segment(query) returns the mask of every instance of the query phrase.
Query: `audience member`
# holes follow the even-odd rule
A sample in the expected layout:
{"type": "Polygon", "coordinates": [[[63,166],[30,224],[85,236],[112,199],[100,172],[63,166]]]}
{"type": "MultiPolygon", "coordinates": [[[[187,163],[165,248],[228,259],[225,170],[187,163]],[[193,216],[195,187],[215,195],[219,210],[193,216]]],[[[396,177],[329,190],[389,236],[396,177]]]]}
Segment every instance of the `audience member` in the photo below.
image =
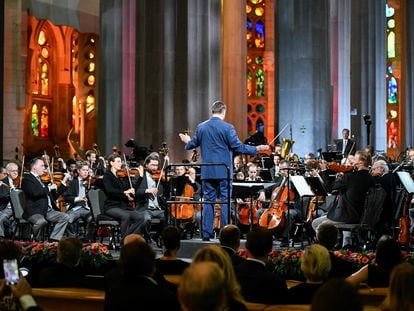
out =
{"type": "Polygon", "coordinates": [[[178,302],[174,293],[161,286],[154,280],[153,276],[155,269],[155,253],[149,245],[141,241],[133,241],[122,246],[120,257],[120,265],[123,272],[123,277],[106,289],[105,294],[105,310],[136,310],[138,306],[143,310],[161,310],[165,309],[172,310],[180,310],[178,302]]]}
{"type": "Polygon", "coordinates": [[[209,261],[217,263],[224,273],[226,285],[226,297],[228,310],[247,310],[242,297],[240,293],[240,286],[237,281],[231,261],[229,255],[221,248],[215,245],[210,245],[198,250],[193,257],[192,261],[193,263],[204,262],[209,261]]]}
{"type": "Polygon", "coordinates": [[[230,224],[222,228],[219,235],[219,239],[222,249],[226,251],[230,257],[233,265],[234,266],[241,264],[245,260],[240,256],[239,256],[237,252],[240,246],[240,239],[241,233],[239,228],[236,225],[230,224]]]}
{"type": "Polygon", "coordinates": [[[339,278],[335,278],[328,281],[318,289],[313,297],[310,311],[333,311],[331,310],[340,311],[362,311],[363,307],[362,300],[357,291],[357,289],[343,279],[339,278]]]}
{"type": "Polygon", "coordinates": [[[375,256],[375,262],[365,266],[358,271],[346,279],[357,287],[361,283],[367,283],[371,287],[388,287],[390,275],[391,275],[392,269],[402,261],[400,246],[396,240],[388,236],[382,236],[377,244],[375,256]]]}
{"type": "Polygon", "coordinates": [[[213,311],[226,310],[226,283],[223,271],[216,262],[197,262],[199,263],[194,263],[184,272],[182,281],[179,288],[179,298],[181,305],[183,311],[213,311]]]}
{"type": "Polygon", "coordinates": [[[249,257],[241,264],[235,267],[236,276],[241,286],[241,292],[246,301],[250,302],[272,304],[282,304],[286,302],[287,290],[287,286],[284,280],[266,269],[266,264],[268,259],[268,255],[272,248],[273,243],[272,234],[267,228],[259,227],[253,229],[247,234],[246,247],[249,253],[249,257]]]}
{"type": "Polygon", "coordinates": [[[36,286],[41,287],[80,287],[78,288],[86,287],[84,276],[78,266],[83,246],[81,240],[77,238],[64,238],[59,242],[57,250],[57,259],[55,264],[40,271],[38,281],[36,286]]]}
{"type": "Polygon", "coordinates": [[[177,252],[180,247],[180,233],[179,229],[173,226],[168,226],[162,231],[161,238],[162,244],[165,250],[163,256],[157,259],[156,260],[156,266],[158,271],[164,275],[178,275],[182,274],[185,269],[190,265],[186,262],[177,258],[177,252]]]}
{"type": "Polygon", "coordinates": [[[384,311],[414,311],[414,266],[409,263],[403,263],[398,265],[394,268],[390,278],[389,291],[386,299],[382,307],[384,311]]]}
{"type": "Polygon", "coordinates": [[[307,281],[289,289],[289,295],[290,303],[295,304],[310,304],[313,296],[318,289],[328,277],[331,268],[331,264],[328,250],[324,246],[317,244],[313,244],[306,249],[301,258],[301,269],[307,281]]]}
{"type": "Polygon", "coordinates": [[[323,223],[318,226],[316,233],[316,238],[317,242],[327,248],[329,252],[331,263],[331,269],[329,273],[329,278],[339,277],[343,278],[347,277],[356,271],[355,265],[351,262],[335,255],[333,251],[338,243],[338,237],[339,233],[337,228],[333,224],[329,223],[323,223]]]}

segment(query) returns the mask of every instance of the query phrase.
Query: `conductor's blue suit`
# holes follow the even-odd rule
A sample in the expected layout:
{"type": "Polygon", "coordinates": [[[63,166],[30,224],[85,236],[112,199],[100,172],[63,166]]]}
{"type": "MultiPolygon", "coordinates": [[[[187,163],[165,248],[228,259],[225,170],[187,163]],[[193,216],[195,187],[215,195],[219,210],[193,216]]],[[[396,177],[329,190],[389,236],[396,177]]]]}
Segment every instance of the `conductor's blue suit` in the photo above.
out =
{"type": "MultiPolygon", "coordinates": [[[[232,188],[231,181],[233,174],[233,151],[239,153],[255,156],[257,152],[256,147],[244,144],[239,139],[235,130],[234,126],[224,121],[218,117],[213,116],[210,119],[199,124],[192,139],[186,144],[185,149],[189,150],[201,147],[202,164],[211,163],[224,163],[226,166],[202,166],[201,169],[201,177],[203,185],[203,190],[204,200],[212,202],[216,201],[217,195],[217,189],[219,188],[221,202],[228,202],[228,187],[230,187],[230,198],[232,188]],[[229,171],[230,184],[228,184],[227,167],[229,171]]],[[[213,204],[204,204],[202,212],[203,219],[202,224],[202,238],[210,238],[213,234],[214,208],[213,204]]],[[[228,204],[222,204],[220,217],[221,227],[228,224],[228,204]]]]}

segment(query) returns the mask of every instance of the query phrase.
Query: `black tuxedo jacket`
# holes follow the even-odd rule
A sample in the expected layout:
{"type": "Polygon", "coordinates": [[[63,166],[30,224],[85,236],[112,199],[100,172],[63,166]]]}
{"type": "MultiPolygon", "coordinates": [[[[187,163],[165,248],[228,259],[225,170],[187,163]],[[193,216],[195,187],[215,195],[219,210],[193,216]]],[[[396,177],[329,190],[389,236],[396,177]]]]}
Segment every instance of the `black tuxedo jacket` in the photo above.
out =
{"type": "MultiPolygon", "coordinates": [[[[356,146],[354,144],[354,140],[350,139],[348,139],[347,142],[344,153],[344,157],[348,156],[348,154],[350,154],[354,155],[356,150],[356,146]],[[351,149],[352,147],[352,151],[351,149]]],[[[342,152],[343,146],[343,139],[339,139],[337,143],[337,151],[342,152]]]]}
{"type": "Polygon", "coordinates": [[[26,200],[26,206],[22,208],[24,208],[23,218],[27,219],[31,216],[35,214],[40,214],[44,216],[47,214],[48,208],[48,196],[50,197],[53,209],[58,210],[54,196],[56,196],[56,191],[49,192],[48,186],[43,186],[35,177],[35,176],[30,173],[25,175],[22,181],[22,189],[25,194],[26,200]]]}
{"type": "Polygon", "coordinates": [[[1,210],[5,209],[10,201],[10,189],[8,186],[10,186],[8,177],[7,177],[1,181],[7,186],[1,185],[0,188],[0,210],[1,210]]]}
{"type": "Polygon", "coordinates": [[[275,274],[269,271],[267,271],[265,266],[258,262],[246,260],[243,263],[235,267],[236,276],[241,287],[241,292],[246,301],[250,302],[268,304],[283,304],[287,302],[287,283],[275,274]]]}
{"type": "Polygon", "coordinates": [[[128,178],[123,178],[122,180],[114,175],[110,170],[104,173],[103,177],[104,191],[107,197],[104,204],[104,212],[112,208],[119,208],[127,210],[133,210],[129,206],[129,201],[127,197],[124,193],[124,191],[130,188],[128,178]]]}

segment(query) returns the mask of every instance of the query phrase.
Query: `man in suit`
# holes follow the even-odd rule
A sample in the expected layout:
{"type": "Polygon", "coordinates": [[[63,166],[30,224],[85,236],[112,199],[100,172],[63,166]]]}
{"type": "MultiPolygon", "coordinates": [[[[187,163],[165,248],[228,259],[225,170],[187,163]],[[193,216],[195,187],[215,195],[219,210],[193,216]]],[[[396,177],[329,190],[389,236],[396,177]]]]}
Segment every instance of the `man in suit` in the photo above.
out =
{"type": "MultiPolygon", "coordinates": [[[[87,197],[87,192],[91,187],[90,183],[89,174],[90,169],[89,165],[87,161],[77,162],[76,169],[78,173],[78,177],[73,179],[70,183],[67,191],[63,194],[65,201],[70,204],[69,209],[66,213],[71,217],[69,222],[71,226],[77,222],[81,219],[86,223],[86,228],[85,237],[84,237],[86,241],[92,241],[94,237],[95,226],[93,220],[90,210],[90,204],[87,197]]],[[[72,231],[76,232],[77,231],[72,229],[72,231]]]]}
{"type": "MultiPolygon", "coordinates": [[[[229,169],[229,176],[225,166],[201,166],[201,177],[203,185],[203,190],[204,200],[211,202],[215,202],[217,198],[217,189],[219,189],[221,204],[220,222],[222,227],[228,224],[229,207],[227,203],[231,196],[231,180],[233,176],[233,152],[255,156],[258,153],[263,152],[269,148],[268,145],[250,146],[241,142],[236,133],[234,126],[224,121],[226,113],[226,105],[219,101],[213,103],[211,110],[212,115],[210,119],[199,124],[196,129],[195,134],[192,139],[188,134],[179,134],[181,140],[186,144],[184,149],[191,150],[200,146],[203,163],[224,163],[229,169]]],[[[202,213],[203,219],[202,234],[203,240],[208,241],[213,235],[214,204],[204,204],[202,213]]]]}
{"type": "Polygon", "coordinates": [[[22,189],[25,194],[26,200],[26,205],[24,208],[23,218],[33,224],[33,232],[37,241],[42,240],[42,230],[49,222],[54,223],[54,227],[49,239],[58,241],[61,240],[68,224],[70,219],[68,215],[59,211],[53,198],[52,193],[56,193],[57,187],[55,184],[45,185],[41,182],[40,177],[44,172],[45,166],[44,161],[40,158],[34,158],[30,163],[30,173],[25,175],[22,181],[22,189]]]}
{"type": "Polygon", "coordinates": [[[342,131],[342,139],[337,140],[337,149],[339,153],[340,151],[345,159],[349,154],[355,155],[355,149],[356,151],[355,141],[349,138],[350,130],[346,128],[345,127],[342,131]]]}
{"type": "Polygon", "coordinates": [[[246,301],[250,302],[266,304],[282,304],[286,302],[287,292],[287,286],[285,281],[272,272],[268,271],[266,268],[266,264],[268,260],[268,255],[272,249],[273,244],[272,233],[266,228],[262,227],[258,227],[253,229],[247,234],[246,247],[251,257],[247,258],[243,263],[235,267],[235,273],[241,287],[241,292],[246,301]]]}
{"type": "MultiPolygon", "coordinates": [[[[319,217],[312,222],[312,228],[316,231],[319,225],[324,222],[336,223],[346,223],[350,224],[355,223],[359,223],[365,203],[366,194],[369,188],[375,185],[375,181],[368,171],[368,166],[371,161],[369,154],[363,151],[357,151],[355,157],[355,165],[356,171],[346,173],[341,177],[336,179],[333,186],[333,190],[338,190],[340,193],[327,215],[319,217]]],[[[343,246],[350,244],[350,232],[345,231],[344,234],[343,246]]]]}
{"type": "Polygon", "coordinates": [[[220,232],[219,239],[222,249],[226,251],[229,255],[231,259],[233,266],[236,266],[244,262],[243,258],[237,254],[237,252],[240,246],[240,239],[241,233],[239,228],[233,224],[229,224],[222,228],[220,232]]]}

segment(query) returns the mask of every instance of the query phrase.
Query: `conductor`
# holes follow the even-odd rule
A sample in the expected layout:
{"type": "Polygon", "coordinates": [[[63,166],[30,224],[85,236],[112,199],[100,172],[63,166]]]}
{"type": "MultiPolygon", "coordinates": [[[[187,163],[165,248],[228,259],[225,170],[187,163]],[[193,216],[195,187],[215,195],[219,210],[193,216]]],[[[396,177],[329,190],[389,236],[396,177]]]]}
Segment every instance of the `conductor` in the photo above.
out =
{"type": "MultiPolygon", "coordinates": [[[[236,132],[234,126],[224,121],[226,113],[226,105],[220,101],[217,101],[212,104],[211,111],[211,118],[199,124],[196,129],[195,134],[191,139],[189,135],[180,133],[178,137],[186,144],[184,149],[189,150],[201,147],[202,163],[224,163],[230,170],[230,179],[233,175],[233,152],[251,155],[253,156],[268,149],[268,145],[251,146],[242,143],[238,137],[236,132]]],[[[228,190],[230,187],[230,198],[232,188],[231,179],[228,181],[227,170],[225,166],[215,165],[217,166],[201,166],[201,175],[204,200],[211,202],[215,202],[217,198],[217,190],[219,189],[221,203],[220,222],[222,228],[229,223],[228,216],[228,190]]],[[[202,212],[203,219],[202,224],[202,237],[204,241],[208,241],[213,235],[214,208],[213,204],[204,204],[202,212]]]]}

